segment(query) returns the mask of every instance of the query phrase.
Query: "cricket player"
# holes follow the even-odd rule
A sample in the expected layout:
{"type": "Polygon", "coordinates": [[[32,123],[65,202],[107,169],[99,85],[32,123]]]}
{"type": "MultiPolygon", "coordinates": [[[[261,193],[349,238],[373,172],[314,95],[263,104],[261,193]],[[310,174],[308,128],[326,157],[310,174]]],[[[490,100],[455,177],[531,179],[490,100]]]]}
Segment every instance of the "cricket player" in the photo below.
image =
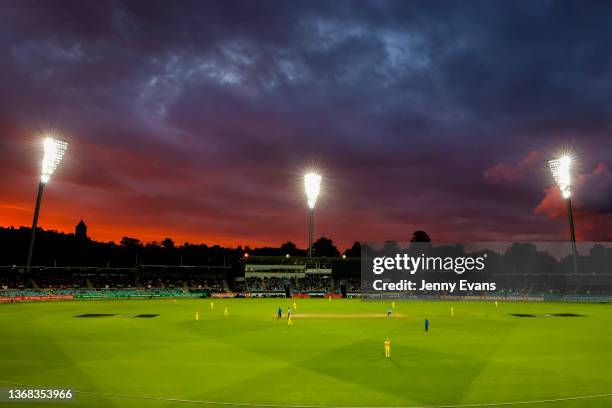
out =
{"type": "Polygon", "coordinates": [[[277,319],[281,319],[282,317],[282,308],[280,307],[278,308],[277,319]]]}
{"type": "Polygon", "coordinates": [[[227,317],[229,316],[229,313],[227,305],[224,310],[224,316],[227,317]]]}
{"type": "Polygon", "coordinates": [[[390,358],[391,348],[391,342],[389,338],[387,338],[384,342],[385,357],[388,358],[390,358]]]}
{"type": "Polygon", "coordinates": [[[297,304],[294,300],[293,305],[293,309],[296,310],[297,310],[297,304]]]}
{"type": "Polygon", "coordinates": [[[292,310],[290,306],[287,310],[288,319],[289,317],[290,319],[292,312],[292,310]]]}
{"type": "Polygon", "coordinates": [[[495,303],[496,309],[498,306],[498,302],[496,299],[495,303]]]}
{"type": "Polygon", "coordinates": [[[425,322],[425,332],[428,332],[429,325],[429,321],[426,317],[425,322]]]}
{"type": "Polygon", "coordinates": [[[199,321],[199,318],[200,312],[198,309],[195,313],[195,320],[198,321],[199,321]]]}
{"type": "Polygon", "coordinates": [[[392,313],[392,308],[387,308],[387,317],[390,318],[392,313]]]}
{"type": "Polygon", "coordinates": [[[214,310],[214,303],[212,300],[210,303],[210,307],[211,311],[214,310]]]}
{"type": "Polygon", "coordinates": [[[396,306],[395,302],[393,301],[391,304],[393,310],[395,310],[396,306]]]}
{"type": "Polygon", "coordinates": [[[450,312],[451,310],[451,317],[454,317],[454,307],[451,307],[450,312]]]}
{"type": "Polygon", "coordinates": [[[292,326],[294,325],[292,319],[291,315],[289,315],[288,320],[288,326],[292,326]]]}

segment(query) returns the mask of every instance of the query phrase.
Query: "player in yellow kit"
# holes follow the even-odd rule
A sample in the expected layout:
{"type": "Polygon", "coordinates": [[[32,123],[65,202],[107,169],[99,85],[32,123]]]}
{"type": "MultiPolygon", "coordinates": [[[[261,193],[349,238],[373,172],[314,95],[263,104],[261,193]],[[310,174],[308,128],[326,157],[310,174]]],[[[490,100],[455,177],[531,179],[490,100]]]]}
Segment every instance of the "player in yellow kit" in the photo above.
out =
{"type": "Polygon", "coordinates": [[[289,314],[288,321],[288,326],[293,326],[292,316],[290,315],[289,314]]]}
{"type": "Polygon", "coordinates": [[[195,320],[198,321],[199,321],[199,318],[200,312],[198,309],[195,313],[195,320]]]}
{"type": "Polygon", "coordinates": [[[213,310],[214,310],[214,303],[212,300],[210,303],[210,309],[213,310]]]}
{"type": "Polygon", "coordinates": [[[389,338],[387,338],[384,343],[385,355],[386,358],[390,358],[391,350],[391,342],[389,338]]]}
{"type": "Polygon", "coordinates": [[[227,317],[229,316],[229,313],[227,305],[224,310],[224,316],[227,317]]]}

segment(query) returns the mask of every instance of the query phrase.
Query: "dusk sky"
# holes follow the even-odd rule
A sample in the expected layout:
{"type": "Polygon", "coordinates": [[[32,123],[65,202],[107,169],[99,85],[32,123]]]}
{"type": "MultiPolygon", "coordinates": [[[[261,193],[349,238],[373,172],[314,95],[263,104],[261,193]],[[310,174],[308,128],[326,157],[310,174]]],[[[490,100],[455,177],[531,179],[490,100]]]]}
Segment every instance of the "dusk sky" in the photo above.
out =
{"type": "Polygon", "coordinates": [[[64,162],[45,190],[39,227],[71,232],[82,216],[93,239],[118,241],[125,235],[149,241],[172,237],[175,241],[227,245],[278,245],[288,239],[305,248],[308,220],[302,178],[305,169],[318,168],[324,177],[316,214],[315,237],[329,236],[343,249],[356,241],[409,240],[414,229],[426,230],[435,241],[567,240],[567,211],[547,169],[547,160],[567,150],[577,157],[574,202],[578,240],[612,241],[612,3],[518,1],[370,1],[34,1],[0,0],[0,226],[31,226],[42,153],[41,137],[51,130],[71,142],[64,162]]]}

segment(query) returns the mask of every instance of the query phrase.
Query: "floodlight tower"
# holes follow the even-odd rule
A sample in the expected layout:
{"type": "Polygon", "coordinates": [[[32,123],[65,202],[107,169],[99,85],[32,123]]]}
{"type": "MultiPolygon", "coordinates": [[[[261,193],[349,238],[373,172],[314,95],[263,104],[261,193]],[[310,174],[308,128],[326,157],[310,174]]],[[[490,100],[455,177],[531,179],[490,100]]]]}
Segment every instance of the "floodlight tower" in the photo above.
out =
{"type": "Polygon", "coordinates": [[[548,162],[555,181],[561,193],[567,204],[569,225],[570,229],[570,237],[572,245],[574,271],[576,274],[578,270],[577,265],[577,254],[573,215],[573,210],[571,202],[571,172],[572,158],[568,155],[564,155],[557,159],[551,160],[548,162]]]}
{"type": "Polygon", "coordinates": [[[47,136],[43,142],[44,154],[42,163],[41,176],[38,191],[32,227],[31,239],[26,266],[26,272],[30,271],[34,245],[35,237],[43,191],[45,186],[50,180],[50,179],[57,167],[60,163],[68,147],[68,142],[60,140],[58,140],[51,136],[47,136]]]}
{"type": "Polygon", "coordinates": [[[309,257],[312,257],[313,232],[314,216],[314,212],[316,201],[320,191],[321,180],[322,178],[320,174],[310,172],[304,175],[305,192],[307,197],[307,203],[310,211],[309,212],[309,257]]]}

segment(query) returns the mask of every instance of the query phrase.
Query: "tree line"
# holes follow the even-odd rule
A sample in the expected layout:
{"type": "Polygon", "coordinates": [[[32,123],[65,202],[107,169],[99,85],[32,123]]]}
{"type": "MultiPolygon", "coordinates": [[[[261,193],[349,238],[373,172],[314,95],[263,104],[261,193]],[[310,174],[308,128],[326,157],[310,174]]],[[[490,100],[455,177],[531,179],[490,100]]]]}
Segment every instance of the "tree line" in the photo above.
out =
{"type": "MultiPolygon", "coordinates": [[[[307,256],[307,249],[299,248],[292,242],[288,241],[277,247],[252,248],[239,246],[235,248],[222,247],[218,245],[195,244],[187,242],[177,246],[171,238],[165,238],[160,241],[143,242],[136,238],[125,236],[118,242],[101,242],[86,238],[80,238],[72,234],[38,228],[37,232],[32,264],[36,266],[85,266],[108,267],[131,267],[141,265],[225,265],[229,267],[240,262],[246,254],[253,256],[307,256]]],[[[24,266],[31,235],[31,228],[0,227],[0,266],[24,266]]],[[[321,237],[313,243],[313,254],[318,257],[339,257],[343,255],[349,258],[358,258],[361,254],[360,242],[355,242],[351,247],[341,252],[329,237],[321,237]]],[[[412,237],[413,242],[429,242],[429,237],[424,231],[415,231],[412,237]]]]}

